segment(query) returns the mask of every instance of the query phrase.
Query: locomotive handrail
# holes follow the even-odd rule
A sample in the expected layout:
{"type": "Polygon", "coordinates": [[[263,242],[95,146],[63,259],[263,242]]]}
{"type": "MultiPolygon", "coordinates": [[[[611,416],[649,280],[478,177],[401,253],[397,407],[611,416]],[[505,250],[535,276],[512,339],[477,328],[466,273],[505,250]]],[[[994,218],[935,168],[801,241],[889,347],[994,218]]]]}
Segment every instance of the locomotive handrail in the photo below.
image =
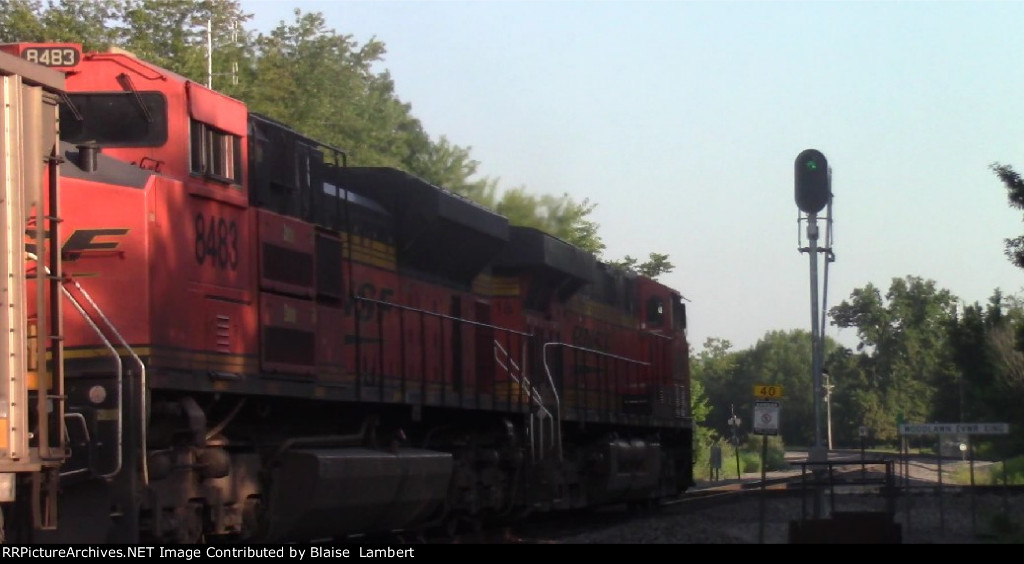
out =
{"type": "Polygon", "coordinates": [[[516,371],[520,372],[521,370],[509,353],[497,340],[494,341],[495,349],[495,359],[502,368],[505,369],[509,376],[515,380],[522,388],[525,382],[526,389],[529,396],[536,404],[539,410],[543,411],[550,418],[552,413],[543,405],[543,398],[530,381],[529,377],[523,374],[521,378],[517,377],[510,368],[503,363],[498,353],[499,349],[505,356],[509,360],[509,364],[515,367],[516,371]]]}
{"type": "MultiPolygon", "coordinates": [[[[76,280],[66,277],[65,282],[73,283],[86,299],[109,329],[117,338],[121,344],[138,365],[140,370],[140,406],[143,411],[140,415],[140,440],[142,476],[144,486],[149,486],[149,479],[147,457],[147,419],[145,411],[147,391],[146,369],[143,362],[91,297],[87,291],[76,280]]],[[[123,449],[119,448],[119,453],[123,449]]]]}
{"type": "MultiPolygon", "coordinates": [[[[123,442],[123,384],[122,380],[123,364],[114,346],[71,293],[62,285],[62,290],[71,303],[100,338],[111,353],[115,360],[116,366],[117,411],[118,415],[118,420],[116,446],[116,462],[113,470],[105,474],[100,474],[99,477],[106,479],[114,476],[120,472],[123,462],[122,450],[123,442]]],[[[72,474],[77,472],[67,473],[72,474]]]]}
{"type": "MultiPolygon", "coordinates": [[[[100,328],[66,287],[62,285],[61,289],[72,304],[103,342],[113,355],[116,365],[117,410],[118,416],[116,459],[115,467],[112,471],[98,476],[105,479],[113,477],[120,472],[123,462],[123,366],[120,356],[113,345],[100,328]]],[[[145,371],[144,365],[131,348],[124,340],[84,289],[77,282],[68,278],[63,281],[73,281],[78,288],[103,319],[129,352],[139,364],[144,375],[145,371]]],[[[35,253],[25,252],[26,256],[31,260],[37,260],[35,253]]],[[[49,275],[50,269],[44,265],[45,272],[49,275]]]]}
{"type": "Polygon", "coordinates": [[[552,345],[561,346],[566,348],[588,352],[612,359],[624,361],[644,366],[651,366],[650,362],[630,358],[621,356],[591,348],[571,344],[562,342],[547,342],[544,346],[552,345]]]}
{"type": "Polygon", "coordinates": [[[675,339],[675,337],[671,335],[664,334],[659,331],[647,330],[643,333],[652,336],[661,338],[665,340],[671,341],[675,339]]]}
{"type": "Polygon", "coordinates": [[[106,60],[137,73],[144,78],[151,80],[162,80],[167,78],[167,75],[158,71],[151,66],[141,61],[131,52],[115,47],[111,47],[107,52],[99,53],[94,53],[90,56],[97,60],[106,60]],[[126,59],[122,55],[128,55],[133,58],[127,60],[135,63],[131,67],[126,63],[126,59]]]}
{"type": "Polygon", "coordinates": [[[419,308],[404,305],[392,302],[359,296],[352,296],[352,298],[358,301],[364,301],[403,310],[421,313],[440,318],[464,323],[476,326],[496,329],[527,337],[533,337],[532,333],[520,331],[515,329],[479,322],[464,318],[452,316],[445,314],[419,308]]]}
{"type": "MultiPolygon", "coordinates": [[[[76,279],[70,277],[65,280],[75,285],[99,316],[121,344],[128,352],[138,365],[139,375],[139,405],[145,410],[145,365],[125,339],[118,331],[114,324],[103,312],[89,294],[76,279]]],[[[146,462],[146,418],[144,412],[139,416],[141,460],[142,464],[142,486],[150,485],[150,468],[146,462]]],[[[118,450],[120,458],[120,444],[118,450]]],[[[118,378],[122,377],[119,373],[118,378]]]]}
{"type": "Polygon", "coordinates": [[[555,401],[558,425],[555,426],[557,433],[557,452],[559,460],[562,460],[561,425],[561,403],[548,362],[547,355],[548,348],[552,346],[558,346],[566,348],[595,354],[604,357],[627,362],[642,366],[651,366],[649,362],[633,359],[594,349],[557,341],[544,343],[543,347],[542,362],[554,395],[555,401]]]}

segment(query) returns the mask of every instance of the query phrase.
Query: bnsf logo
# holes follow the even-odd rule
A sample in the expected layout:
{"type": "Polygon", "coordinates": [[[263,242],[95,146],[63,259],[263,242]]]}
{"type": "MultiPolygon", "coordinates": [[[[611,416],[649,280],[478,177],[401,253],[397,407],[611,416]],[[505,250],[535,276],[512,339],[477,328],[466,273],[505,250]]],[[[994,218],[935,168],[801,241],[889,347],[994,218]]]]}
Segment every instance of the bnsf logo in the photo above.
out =
{"type": "MultiPolygon", "coordinates": [[[[62,253],[62,260],[66,262],[72,262],[81,258],[83,254],[91,252],[116,252],[120,244],[120,239],[130,231],[126,228],[108,228],[106,229],[82,229],[74,231],[67,239],[61,249],[62,253]]],[[[33,244],[26,242],[26,252],[33,252],[33,244]]],[[[26,232],[27,237],[34,238],[34,232],[26,232]]]]}

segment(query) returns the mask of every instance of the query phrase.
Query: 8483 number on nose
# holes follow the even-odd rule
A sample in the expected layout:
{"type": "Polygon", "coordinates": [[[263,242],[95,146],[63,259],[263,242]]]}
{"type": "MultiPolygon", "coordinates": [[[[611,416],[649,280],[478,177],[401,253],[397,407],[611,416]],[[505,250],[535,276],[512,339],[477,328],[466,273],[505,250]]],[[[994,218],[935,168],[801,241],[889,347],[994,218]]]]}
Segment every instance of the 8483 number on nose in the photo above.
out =
{"type": "Polygon", "coordinates": [[[238,226],[235,221],[212,215],[207,216],[202,213],[197,213],[194,220],[195,240],[194,245],[195,257],[200,266],[208,262],[218,268],[237,270],[239,257],[238,244],[238,226]]]}

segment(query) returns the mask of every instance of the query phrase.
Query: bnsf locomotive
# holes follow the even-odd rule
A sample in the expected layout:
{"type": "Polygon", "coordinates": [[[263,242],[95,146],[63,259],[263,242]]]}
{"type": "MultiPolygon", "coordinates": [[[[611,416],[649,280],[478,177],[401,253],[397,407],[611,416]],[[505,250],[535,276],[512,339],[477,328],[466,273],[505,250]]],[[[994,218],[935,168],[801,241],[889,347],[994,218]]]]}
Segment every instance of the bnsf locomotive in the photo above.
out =
{"type": "Polygon", "coordinates": [[[449,191],[394,168],[348,166],[346,155],[206,87],[121,51],[83,53],[77,44],[11,44],[0,47],[4,99],[5,281],[5,382],[0,388],[0,490],[7,542],[282,542],[345,538],[387,532],[446,531],[521,518],[525,514],[612,504],[651,504],[692,486],[693,442],[685,311],[680,293],[656,281],[604,264],[591,254],[536,229],[511,225],[506,218],[449,191]]]}

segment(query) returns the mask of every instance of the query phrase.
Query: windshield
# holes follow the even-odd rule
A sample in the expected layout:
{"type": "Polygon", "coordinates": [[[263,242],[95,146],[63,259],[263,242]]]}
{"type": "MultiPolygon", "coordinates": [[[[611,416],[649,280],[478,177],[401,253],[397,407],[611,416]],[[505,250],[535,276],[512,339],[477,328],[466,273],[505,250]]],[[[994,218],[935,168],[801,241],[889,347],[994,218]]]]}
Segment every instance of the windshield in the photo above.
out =
{"type": "Polygon", "coordinates": [[[75,144],[92,140],[102,147],[135,147],[158,146],[164,144],[167,138],[167,106],[165,97],[159,92],[110,92],[106,93],[68,94],[68,100],[60,103],[60,138],[75,144]],[[68,101],[74,106],[69,108],[68,101]]]}

